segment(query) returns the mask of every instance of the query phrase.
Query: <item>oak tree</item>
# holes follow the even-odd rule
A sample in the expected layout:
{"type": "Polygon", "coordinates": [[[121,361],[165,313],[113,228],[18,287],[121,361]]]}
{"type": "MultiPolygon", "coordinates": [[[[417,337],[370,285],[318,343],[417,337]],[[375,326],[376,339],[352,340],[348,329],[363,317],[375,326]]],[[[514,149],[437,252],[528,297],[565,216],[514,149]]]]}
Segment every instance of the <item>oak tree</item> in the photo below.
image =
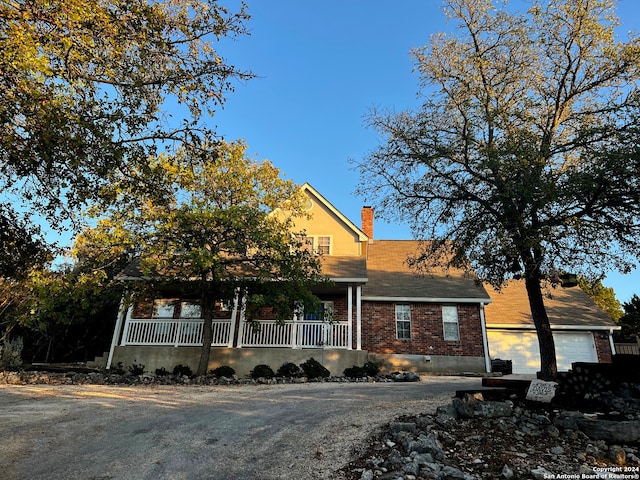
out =
{"type": "Polygon", "coordinates": [[[181,294],[199,304],[204,324],[202,349],[197,374],[201,375],[207,372],[212,336],[212,323],[216,301],[232,298],[239,289],[247,300],[247,314],[249,318],[262,307],[269,307],[280,320],[292,318],[297,302],[313,302],[315,298],[309,289],[313,283],[322,281],[318,259],[302,245],[301,236],[294,233],[294,218],[305,215],[303,194],[297,185],[280,177],[280,171],[267,161],[258,162],[245,157],[246,147],[242,142],[216,142],[195,157],[188,151],[180,151],[176,157],[164,155],[157,158],[153,165],[153,174],[164,187],[162,195],[146,194],[141,190],[120,191],[117,206],[102,214],[109,220],[97,226],[104,244],[114,243],[107,239],[116,237],[118,244],[126,234],[127,244],[136,246],[139,265],[137,269],[145,281],[136,283],[141,286],[161,288],[167,285],[181,289],[181,294]]]}
{"type": "MultiPolygon", "coordinates": [[[[45,220],[51,228],[60,228],[64,221],[74,223],[79,206],[101,194],[101,186],[114,182],[113,174],[144,186],[145,177],[133,174],[144,172],[146,160],[156,152],[186,145],[196,146],[211,133],[202,124],[203,117],[212,114],[222,103],[234,79],[250,78],[252,73],[242,71],[227,62],[217,48],[222,40],[244,34],[248,16],[243,5],[235,14],[214,0],[162,0],[140,1],[98,0],[69,0],[52,2],[43,0],[9,0],[0,3],[0,187],[3,194],[0,206],[0,223],[12,223],[11,237],[16,241],[2,237],[2,252],[24,243],[34,232],[30,224],[45,220]]],[[[12,267],[3,255],[0,259],[0,274],[12,274],[12,267]]],[[[29,259],[26,249],[15,248],[15,254],[29,259]]],[[[39,235],[35,246],[47,246],[39,235]]]]}
{"type": "Polygon", "coordinates": [[[446,0],[445,13],[459,27],[455,33],[434,35],[427,46],[411,51],[421,80],[423,104],[414,111],[397,112],[372,111],[368,122],[383,138],[382,144],[357,165],[362,179],[358,190],[372,199],[384,217],[408,221],[417,237],[436,240],[425,244],[424,255],[413,258],[413,264],[425,266],[443,258],[443,247],[447,249],[446,264],[463,264],[468,259],[481,279],[497,287],[513,276],[524,278],[533,320],[538,334],[542,378],[554,378],[557,371],[555,348],[541,286],[552,271],[573,271],[592,277],[613,267],[626,272],[634,265],[640,243],[640,94],[639,89],[640,43],[637,37],[619,41],[614,30],[618,23],[611,0],[534,0],[526,11],[508,7],[505,2],[486,0],[446,0]]]}

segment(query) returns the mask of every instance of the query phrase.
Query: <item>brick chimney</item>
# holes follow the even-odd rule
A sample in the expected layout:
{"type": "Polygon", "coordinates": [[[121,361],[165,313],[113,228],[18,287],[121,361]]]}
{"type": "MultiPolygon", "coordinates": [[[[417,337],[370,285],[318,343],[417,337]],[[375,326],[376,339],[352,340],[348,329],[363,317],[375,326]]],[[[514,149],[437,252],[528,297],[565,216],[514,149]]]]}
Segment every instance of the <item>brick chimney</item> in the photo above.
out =
{"type": "Polygon", "coordinates": [[[361,213],[362,227],[362,231],[369,237],[369,241],[373,241],[373,230],[374,212],[372,206],[363,206],[361,213]]]}

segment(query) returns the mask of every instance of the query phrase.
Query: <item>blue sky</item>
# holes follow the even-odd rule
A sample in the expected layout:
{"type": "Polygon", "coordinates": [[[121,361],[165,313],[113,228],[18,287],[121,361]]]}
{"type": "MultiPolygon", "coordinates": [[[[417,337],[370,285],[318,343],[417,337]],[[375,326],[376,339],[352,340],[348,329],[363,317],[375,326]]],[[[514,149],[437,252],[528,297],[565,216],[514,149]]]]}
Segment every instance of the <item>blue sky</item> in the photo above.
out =
{"type": "MultiPolygon", "coordinates": [[[[225,46],[221,53],[231,64],[254,71],[260,78],[236,85],[235,91],[229,94],[226,105],[212,120],[220,134],[229,140],[243,137],[249,146],[249,154],[257,159],[268,159],[281,169],[284,176],[301,184],[308,181],[352,221],[359,225],[361,208],[368,200],[354,196],[358,176],[349,163],[349,159],[361,160],[376,147],[378,140],[373,132],[365,128],[364,117],[372,107],[392,108],[398,111],[417,106],[418,81],[409,53],[410,49],[425,45],[431,34],[454,28],[452,23],[447,24],[438,0],[404,0],[396,2],[377,0],[326,0],[321,2],[292,0],[247,0],[252,19],[247,23],[251,34],[225,46]]],[[[603,283],[615,290],[618,300],[625,303],[635,293],[640,294],[640,270],[628,275],[610,274],[603,283]]],[[[618,2],[618,15],[622,22],[619,32],[623,39],[626,31],[640,31],[640,1],[622,0],[618,2]]],[[[395,239],[412,238],[407,225],[389,225],[377,219],[374,234],[377,239],[395,239]]],[[[511,0],[513,6],[526,6],[525,0],[511,0]]]]}

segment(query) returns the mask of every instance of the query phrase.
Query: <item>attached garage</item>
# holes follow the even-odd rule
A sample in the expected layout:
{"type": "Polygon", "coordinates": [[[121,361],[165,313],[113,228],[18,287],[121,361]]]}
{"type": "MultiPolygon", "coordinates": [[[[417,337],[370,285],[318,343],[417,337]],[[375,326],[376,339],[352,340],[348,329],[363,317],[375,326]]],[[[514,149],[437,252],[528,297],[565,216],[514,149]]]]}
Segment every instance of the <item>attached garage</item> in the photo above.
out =
{"type": "MultiPolygon", "coordinates": [[[[487,331],[490,357],[492,359],[498,358],[512,361],[513,373],[528,374],[534,374],[540,370],[540,356],[536,331],[492,330],[487,331]]],[[[558,371],[566,371],[570,369],[573,362],[597,362],[598,358],[592,332],[563,332],[555,331],[554,338],[558,367],[558,371]]]]}
{"type": "MultiPolygon", "coordinates": [[[[558,371],[567,371],[573,362],[611,362],[613,353],[612,332],[621,329],[591,298],[578,287],[568,288],[543,284],[544,303],[554,337],[558,367],[558,371]]],[[[485,308],[486,327],[489,355],[491,359],[511,360],[513,373],[534,374],[540,370],[540,357],[537,336],[530,311],[529,303],[524,280],[511,281],[499,291],[486,287],[492,300],[485,308]]]]}

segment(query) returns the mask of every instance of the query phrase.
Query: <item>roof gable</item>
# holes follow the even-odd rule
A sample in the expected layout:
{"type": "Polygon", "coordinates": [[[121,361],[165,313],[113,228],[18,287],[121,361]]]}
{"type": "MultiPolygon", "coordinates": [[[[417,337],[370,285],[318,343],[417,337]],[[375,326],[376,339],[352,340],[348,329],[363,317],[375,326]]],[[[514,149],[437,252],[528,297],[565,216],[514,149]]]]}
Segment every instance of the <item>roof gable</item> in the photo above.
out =
{"type": "Polygon", "coordinates": [[[349,230],[351,234],[355,235],[359,241],[367,241],[368,237],[364,232],[343,214],[321,194],[307,182],[300,188],[310,196],[312,200],[319,204],[341,223],[343,228],[349,230]]]}

